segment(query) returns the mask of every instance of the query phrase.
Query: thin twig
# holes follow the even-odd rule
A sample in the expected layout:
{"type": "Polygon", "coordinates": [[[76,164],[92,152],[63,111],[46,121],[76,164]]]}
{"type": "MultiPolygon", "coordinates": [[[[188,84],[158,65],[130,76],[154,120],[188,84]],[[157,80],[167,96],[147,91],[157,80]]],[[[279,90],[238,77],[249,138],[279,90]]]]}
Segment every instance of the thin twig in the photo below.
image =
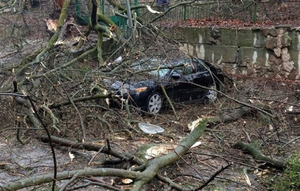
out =
{"type": "Polygon", "coordinates": [[[205,187],[212,181],[217,177],[215,176],[217,176],[222,172],[228,168],[233,164],[231,163],[227,165],[228,166],[223,167],[216,172],[216,173],[211,176],[209,180],[204,183],[204,184],[199,187],[193,190],[197,191],[195,190],[201,190],[205,187]]]}
{"type": "Polygon", "coordinates": [[[182,160],[189,166],[200,176],[201,176],[201,173],[195,168],[193,167],[195,166],[193,166],[186,160],[181,156],[174,150],[174,151],[181,159],[182,160]]]}
{"type": "Polygon", "coordinates": [[[70,191],[73,190],[71,191],[75,190],[85,188],[89,186],[96,185],[96,186],[100,186],[104,188],[106,188],[110,190],[118,191],[122,191],[122,189],[117,188],[113,186],[109,185],[105,183],[97,182],[90,181],[87,183],[74,188],[70,189],[70,191]]]}
{"type": "Polygon", "coordinates": [[[166,97],[167,100],[172,109],[173,112],[176,118],[177,121],[179,118],[173,105],[172,102],[167,94],[167,93],[163,85],[161,85],[161,87],[165,97],[166,97]]]}
{"type": "Polygon", "coordinates": [[[17,132],[17,136],[16,137],[19,142],[23,145],[26,144],[21,140],[20,133],[21,129],[20,126],[20,122],[18,118],[18,125],[17,132]]]}
{"type": "Polygon", "coordinates": [[[258,107],[244,102],[236,99],[232,97],[231,97],[224,93],[213,88],[205,87],[207,86],[202,86],[198,84],[190,82],[181,82],[184,83],[188,83],[199,87],[207,90],[211,90],[215,91],[219,94],[220,94],[225,97],[236,102],[237,103],[238,103],[247,107],[252,108],[261,112],[273,118],[275,117],[275,116],[267,111],[262,109],[258,107]]]}
{"type": "Polygon", "coordinates": [[[149,23],[153,23],[154,22],[165,15],[170,11],[175,8],[179,6],[190,4],[194,3],[195,2],[197,1],[195,0],[191,1],[187,1],[179,3],[173,6],[172,6],[163,13],[165,14],[162,14],[156,17],[149,22],[149,23]]]}
{"type": "Polygon", "coordinates": [[[282,149],[288,145],[299,139],[300,139],[300,136],[299,136],[295,138],[286,143],[282,146],[279,148],[282,149]]]}
{"type": "Polygon", "coordinates": [[[98,154],[102,152],[105,146],[104,144],[99,150],[91,159],[88,163],[88,165],[90,165],[98,154]]]}
{"type": "Polygon", "coordinates": [[[188,190],[189,189],[184,189],[183,187],[178,184],[177,184],[174,182],[169,178],[163,176],[159,174],[157,174],[156,177],[161,181],[167,183],[173,188],[177,190],[182,191],[188,190]]]}
{"type": "Polygon", "coordinates": [[[59,134],[60,132],[60,131],[58,127],[56,125],[59,121],[59,120],[54,114],[50,108],[48,107],[46,103],[44,103],[41,107],[49,114],[52,120],[52,126],[59,134]]]}
{"type": "Polygon", "coordinates": [[[75,173],[77,174],[73,174],[75,175],[61,187],[62,188],[58,190],[60,191],[62,191],[66,190],[67,187],[79,177],[79,173],[75,173]]]}

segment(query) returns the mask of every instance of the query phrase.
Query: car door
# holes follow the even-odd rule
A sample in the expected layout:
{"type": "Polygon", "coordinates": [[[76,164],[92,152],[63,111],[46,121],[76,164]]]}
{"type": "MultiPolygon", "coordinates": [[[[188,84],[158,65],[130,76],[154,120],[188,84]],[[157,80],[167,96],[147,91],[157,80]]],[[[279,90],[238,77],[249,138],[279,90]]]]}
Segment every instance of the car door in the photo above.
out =
{"type": "Polygon", "coordinates": [[[172,81],[172,93],[171,93],[173,101],[188,101],[194,99],[192,98],[193,92],[193,86],[191,83],[193,79],[193,76],[192,76],[195,71],[195,70],[194,66],[188,63],[187,63],[180,67],[175,67],[170,76],[170,80],[172,81]]]}
{"type": "Polygon", "coordinates": [[[203,98],[208,90],[202,87],[207,87],[207,88],[211,87],[214,83],[213,82],[212,72],[209,70],[210,69],[203,64],[205,63],[197,63],[196,69],[197,68],[192,80],[195,85],[194,88],[193,92],[194,92],[193,98],[196,99],[198,99],[203,98]]]}

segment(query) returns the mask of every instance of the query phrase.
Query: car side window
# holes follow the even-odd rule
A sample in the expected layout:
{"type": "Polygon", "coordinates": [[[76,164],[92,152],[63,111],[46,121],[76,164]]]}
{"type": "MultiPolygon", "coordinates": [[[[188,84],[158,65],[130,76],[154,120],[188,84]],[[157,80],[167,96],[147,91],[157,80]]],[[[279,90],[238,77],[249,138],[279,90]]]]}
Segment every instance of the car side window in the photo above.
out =
{"type": "Polygon", "coordinates": [[[188,75],[193,73],[194,71],[194,66],[193,68],[192,64],[188,63],[183,69],[183,70],[182,74],[184,75],[188,75]]]}
{"type": "Polygon", "coordinates": [[[197,71],[201,71],[206,70],[205,65],[205,64],[202,60],[198,59],[193,61],[197,68],[197,71]]]}
{"type": "Polygon", "coordinates": [[[175,72],[181,75],[183,74],[183,68],[181,67],[177,67],[175,68],[173,74],[175,72]]]}
{"type": "Polygon", "coordinates": [[[194,67],[191,63],[187,62],[182,64],[184,65],[180,67],[176,67],[174,70],[174,71],[183,76],[189,75],[195,72],[195,71],[194,67]]]}

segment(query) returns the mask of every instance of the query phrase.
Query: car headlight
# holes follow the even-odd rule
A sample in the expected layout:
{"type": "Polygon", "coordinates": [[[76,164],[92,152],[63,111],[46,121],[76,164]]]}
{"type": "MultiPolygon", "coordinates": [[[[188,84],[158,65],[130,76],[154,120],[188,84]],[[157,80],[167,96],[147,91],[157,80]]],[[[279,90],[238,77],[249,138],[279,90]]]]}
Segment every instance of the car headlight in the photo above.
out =
{"type": "Polygon", "coordinates": [[[147,90],[147,87],[141,87],[134,90],[137,92],[143,92],[147,90]]]}

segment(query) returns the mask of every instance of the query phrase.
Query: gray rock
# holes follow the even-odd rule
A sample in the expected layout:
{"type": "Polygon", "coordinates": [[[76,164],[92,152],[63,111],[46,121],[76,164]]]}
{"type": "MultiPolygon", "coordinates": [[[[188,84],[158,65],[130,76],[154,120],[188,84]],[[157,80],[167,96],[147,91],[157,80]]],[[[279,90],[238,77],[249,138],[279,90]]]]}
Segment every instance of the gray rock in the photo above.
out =
{"type": "Polygon", "coordinates": [[[282,65],[282,69],[285,71],[290,73],[294,68],[294,62],[293,61],[289,61],[287,62],[283,62],[282,65]]]}
{"type": "Polygon", "coordinates": [[[270,36],[268,36],[265,43],[265,47],[268,49],[273,49],[277,47],[277,38],[270,36]]]}
{"type": "Polygon", "coordinates": [[[283,61],[285,62],[290,61],[290,57],[291,58],[287,48],[283,48],[282,51],[281,55],[282,54],[281,56],[283,61]]]}
{"type": "Polygon", "coordinates": [[[281,48],[274,48],[273,50],[276,56],[279,57],[281,56],[281,48]]]}

